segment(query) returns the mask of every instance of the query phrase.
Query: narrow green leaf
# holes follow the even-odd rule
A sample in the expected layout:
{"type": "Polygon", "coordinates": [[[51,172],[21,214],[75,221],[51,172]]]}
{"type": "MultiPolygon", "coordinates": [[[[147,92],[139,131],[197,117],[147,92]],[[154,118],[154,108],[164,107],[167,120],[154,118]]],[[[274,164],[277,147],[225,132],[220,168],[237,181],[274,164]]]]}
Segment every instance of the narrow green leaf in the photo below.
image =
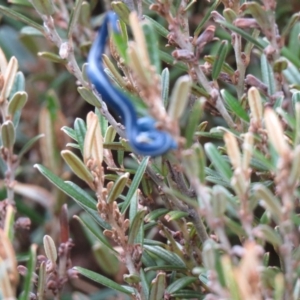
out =
{"type": "MultiPolygon", "coordinates": [[[[235,71],[234,70],[228,63],[224,62],[221,69],[224,73],[226,73],[231,76],[233,76],[235,71]]],[[[213,55],[206,55],[205,57],[204,55],[204,60],[212,65],[214,64],[217,58],[217,56],[213,55]]]]}
{"type": "Polygon", "coordinates": [[[1,127],[1,132],[2,146],[6,148],[12,150],[14,146],[16,134],[15,133],[15,129],[13,124],[12,121],[8,120],[3,123],[1,127]]]}
{"type": "Polygon", "coordinates": [[[116,131],[113,126],[110,125],[107,129],[105,133],[104,139],[104,143],[113,143],[115,139],[116,135],[116,131]]]}
{"type": "Polygon", "coordinates": [[[149,213],[145,218],[145,221],[148,222],[155,221],[160,217],[166,214],[169,210],[169,209],[164,208],[161,208],[154,210],[149,213]]]}
{"type": "Polygon", "coordinates": [[[166,38],[169,33],[169,31],[159,23],[157,21],[146,15],[144,15],[144,18],[150,22],[153,26],[157,33],[166,38]]]}
{"type": "Polygon", "coordinates": [[[294,14],[292,18],[290,18],[289,17],[289,21],[286,27],[287,28],[286,32],[285,33],[285,28],[282,33],[284,35],[289,35],[289,38],[288,49],[297,56],[299,60],[300,56],[300,41],[298,38],[298,37],[300,33],[300,24],[299,19],[297,23],[293,24],[295,20],[300,17],[299,16],[299,12],[295,14],[294,14]],[[293,26],[291,30],[288,29],[291,26],[293,26]],[[293,18],[294,16],[297,18],[293,18]]]}
{"type": "Polygon", "coordinates": [[[48,179],[52,183],[62,191],[69,196],[83,209],[89,213],[100,226],[105,229],[111,229],[111,226],[103,220],[100,217],[96,207],[97,203],[95,199],[90,196],[90,195],[75,184],[71,182],[65,182],[59,177],[43,166],[38,164],[33,166],[38,169],[40,173],[48,179]]]}
{"type": "Polygon", "coordinates": [[[254,228],[253,232],[258,235],[258,238],[261,238],[275,247],[275,248],[281,246],[283,243],[283,241],[279,234],[271,227],[269,225],[265,224],[260,224],[260,225],[254,228]]]}
{"type": "Polygon", "coordinates": [[[150,59],[151,65],[155,67],[157,75],[158,74],[160,74],[161,70],[161,63],[158,50],[159,48],[158,40],[155,32],[153,28],[152,23],[148,22],[144,22],[146,23],[142,23],[142,28],[145,38],[148,54],[150,59]]]}
{"type": "Polygon", "coordinates": [[[11,4],[20,5],[32,8],[32,4],[27,0],[8,0],[7,2],[11,4]]]}
{"type": "Polygon", "coordinates": [[[10,100],[8,106],[8,113],[12,116],[14,116],[15,113],[23,108],[27,102],[28,96],[26,92],[16,92],[10,100]]]}
{"type": "Polygon", "coordinates": [[[129,25],[129,17],[130,11],[126,4],[120,1],[115,1],[111,2],[112,11],[113,10],[114,10],[120,18],[125,24],[129,25]]]}
{"type": "Polygon", "coordinates": [[[130,295],[133,293],[133,289],[130,287],[125,287],[118,284],[114,281],[94,272],[81,267],[74,267],[73,269],[78,272],[82,275],[94,281],[107,287],[125,294],[130,295]]]}
{"type": "Polygon", "coordinates": [[[170,77],[169,70],[170,69],[166,68],[162,71],[161,78],[161,95],[162,101],[164,105],[164,107],[166,107],[168,106],[169,98],[169,93],[170,77]]]}
{"type": "Polygon", "coordinates": [[[44,37],[44,35],[38,30],[37,29],[30,26],[24,26],[20,31],[20,35],[23,36],[35,36],[44,37]]]}
{"type": "Polygon", "coordinates": [[[169,222],[175,220],[177,220],[188,217],[190,215],[186,212],[182,211],[171,211],[167,213],[164,218],[169,222]]]}
{"type": "MultiPolygon", "coordinates": [[[[93,254],[97,262],[101,269],[101,272],[104,271],[104,273],[111,276],[115,276],[118,274],[120,267],[120,262],[118,258],[118,253],[113,253],[115,252],[110,251],[108,247],[101,243],[97,242],[95,243],[94,243],[92,248],[93,254]]],[[[124,275],[124,280],[126,281],[124,275]]]]}
{"type": "Polygon", "coordinates": [[[207,157],[208,156],[215,168],[226,181],[230,182],[232,175],[232,171],[229,164],[223,159],[221,154],[220,154],[215,146],[211,143],[206,143],[204,146],[207,157]]]}
{"type": "Polygon", "coordinates": [[[44,27],[35,22],[23,15],[7,7],[0,5],[0,12],[4,14],[4,15],[12,18],[18,21],[21,21],[30,26],[37,29],[38,30],[43,33],[44,31],[44,27]]]}
{"type": "Polygon", "coordinates": [[[141,258],[143,264],[147,267],[156,266],[157,264],[156,262],[148,252],[144,251],[143,250],[142,258],[142,260],[141,258]]]}
{"type": "Polygon", "coordinates": [[[38,56],[55,63],[58,63],[65,64],[67,61],[59,56],[59,55],[56,54],[51,52],[38,52],[38,56]]]}
{"type": "Polygon", "coordinates": [[[285,47],[284,46],[281,50],[281,55],[288,59],[288,60],[298,68],[300,68],[300,58],[294,53],[296,52],[291,51],[289,48],[285,47]]]}
{"type": "Polygon", "coordinates": [[[30,1],[34,7],[40,14],[49,16],[53,14],[54,14],[55,10],[53,1],[51,0],[32,0],[30,1]]]}
{"type": "Polygon", "coordinates": [[[107,203],[113,203],[120,195],[123,191],[128,181],[130,173],[126,173],[121,176],[120,175],[117,181],[116,181],[111,189],[107,198],[107,203]]]}
{"type": "Polygon", "coordinates": [[[230,8],[227,8],[223,10],[223,15],[228,23],[233,23],[234,21],[237,17],[237,15],[235,11],[230,8]]]}
{"type": "Polygon", "coordinates": [[[23,73],[19,71],[19,72],[16,73],[15,79],[12,87],[11,90],[10,94],[8,98],[10,99],[18,92],[26,91],[25,90],[25,77],[23,73]]]}
{"type": "Polygon", "coordinates": [[[200,120],[202,116],[203,108],[203,102],[199,101],[201,100],[196,100],[190,112],[188,120],[185,131],[186,144],[185,146],[186,148],[190,148],[194,141],[194,136],[196,129],[199,124],[200,120]]]}
{"type": "MultiPolygon", "coordinates": [[[[128,241],[129,244],[134,244],[136,238],[141,232],[143,235],[143,229],[144,217],[147,211],[146,210],[142,210],[138,212],[137,212],[130,226],[128,241]],[[141,231],[142,229],[142,233],[141,231]]],[[[141,240],[140,238],[139,240],[141,240]]]]}
{"type": "Polygon", "coordinates": [[[123,204],[121,211],[121,213],[125,213],[130,204],[130,202],[132,198],[136,192],[144,174],[148,164],[149,158],[150,157],[144,157],[139,166],[133,179],[126,197],[126,199],[123,204]]]}
{"type": "Polygon", "coordinates": [[[88,1],[83,1],[83,3],[81,5],[80,11],[78,19],[78,23],[83,26],[87,28],[91,27],[90,26],[91,12],[92,11],[90,3],[86,2],[88,1]]]}
{"type": "Polygon", "coordinates": [[[74,153],[69,150],[65,150],[61,151],[61,156],[62,156],[64,160],[76,176],[78,176],[78,177],[86,182],[91,184],[94,180],[94,178],[92,174],[86,166],[74,153]]]}
{"type": "Polygon", "coordinates": [[[240,102],[227,91],[228,90],[222,89],[221,92],[221,94],[225,102],[225,105],[237,116],[243,120],[247,122],[250,122],[249,115],[242,106],[240,102]]]}
{"type": "MultiPolygon", "coordinates": [[[[131,202],[130,207],[129,215],[130,223],[130,229],[132,226],[136,226],[133,222],[138,212],[138,208],[139,198],[140,191],[138,189],[135,194],[132,198],[130,202],[131,202]]],[[[135,238],[134,241],[135,244],[140,244],[142,247],[144,243],[144,222],[142,222],[137,233],[135,238]]],[[[146,214],[143,214],[143,220],[141,221],[144,221],[144,215],[146,214]]]]}
{"type": "Polygon", "coordinates": [[[299,103],[300,103],[300,91],[297,91],[293,93],[292,98],[292,105],[294,113],[296,114],[296,104],[299,103]]]}
{"type": "Polygon", "coordinates": [[[107,229],[111,229],[111,226],[99,216],[99,213],[96,206],[97,204],[96,200],[89,194],[74,183],[69,181],[65,181],[66,186],[64,186],[64,192],[75,200],[77,204],[83,208],[86,212],[90,214],[93,218],[102,228],[107,229]]]}
{"type": "Polygon", "coordinates": [[[20,297],[20,300],[26,300],[30,299],[30,294],[32,289],[33,281],[33,276],[35,271],[36,263],[36,252],[37,246],[38,245],[34,244],[32,246],[31,244],[29,258],[27,265],[27,272],[25,278],[24,284],[22,290],[24,291],[23,292],[20,297]]]}
{"type": "Polygon", "coordinates": [[[175,62],[175,59],[169,54],[161,50],[159,50],[159,53],[160,59],[170,65],[180,69],[181,70],[186,72],[188,71],[188,67],[182,62],[175,62]]]}
{"type": "Polygon", "coordinates": [[[263,185],[258,183],[253,186],[253,189],[254,195],[259,201],[263,200],[264,201],[264,205],[266,208],[272,215],[276,221],[281,221],[282,211],[281,205],[279,199],[272,194],[272,192],[263,185]]]}
{"type": "Polygon", "coordinates": [[[168,114],[172,120],[179,120],[183,113],[188,103],[191,86],[192,82],[189,76],[187,75],[183,75],[176,80],[175,85],[172,91],[170,102],[170,104],[168,108],[168,114]]]}
{"type": "Polygon", "coordinates": [[[283,71],[283,73],[287,81],[291,84],[296,84],[300,85],[300,73],[298,69],[299,67],[294,64],[295,63],[288,62],[288,68],[283,71]]]}
{"type": "Polygon", "coordinates": [[[246,9],[247,8],[245,12],[248,13],[250,13],[257,22],[262,29],[263,30],[270,31],[271,27],[270,29],[271,24],[270,24],[268,16],[266,11],[259,3],[253,2],[249,2],[245,4],[246,9]]]}
{"type": "Polygon", "coordinates": [[[204,295],[201,295],[201,293],[196,291],[188,290],[181,290],[177,292],[172,294],[172,298],[173,297],[176,299],[203,299],[207,296],[204,295]]]}
{"type": "Polygon", "coordinates": [[[216,9],[221,2],[220,0],[215,0],[215,1],[209,8],[204,15],[204,16],[201,21],[197,27],[194,32],[194,36],[198,36],[200,33],[202,29],[207,22],[211,16],[211,12],[216,9]]]}
{"type": "Polygon", "coordinates": [[[166,290],[168,293],[172,294],[180,290],[185,287],[186,287],[197,280],[197,278],[195,277],[186,276],[179,279],[174,282],[167,287],[166,290]]]}
{"type": "Polygon", "coordinates": [[[127,52],[128,44],[126,39],[127,38],[123,36],[122,33],[117,32],[113,31],[112,34],[112,38],[114,43],[116,47],[118,52],[123,59],[124,59],[127,64],[128,61],[127,52]]]}
{"type": "Polygon", "coordinates": [[[172,265],[182,267],[186,267],[185,264],[182,260],[178,255],[163,248],[158,246],[152,246],[144,245],[144,249],[149,252],[153,254],[159,258],[172,265]]]}
{"type": "Polygon", "coordinates": [[[230,30],[240,35],[246,40],[250,42],[256,46],[261,50],[265,49],[264,48],[264,46],[261,42],[254,38],[252,36],[241,29],[225,21],[221,20],[217,20],[216,22],[230,30]]]}
{"type": "Polygon", "coordinates": [[[86,125],[84,121],[85,120],[79,119],[81,118],[76,118],[74,124],[74,132],[75,130],[76,139],[78,143],[82,154],[83,154],[84,142],[86,131],[86,125]]]}
{"type": "Polygon", "coordinates": [[[217,79],[221,71],[227,55],[228,47],[228,41],[224,40],[223,40],[220,45],[217,51],[216,58],[212,67],[212,79],[215,80],[217,79]]]}
{"type": "Polygon", "coordinates": [[[140,276],[142,288],[142,290],[144,297],[145,300],[148,300],[149,296],[150,289],[148,281],[145,273],[142,267],[140,270],[140,276]]]}
{"type": "Polygon", "coordinates": [[[273,71],[269,63],[268,62],[266,57],[265,54],[262,54],[261,57],[261,69],[263,82],[267,85],[269,94],[272,95],[274,94],[276,90],[275,85],[275,80],[273,71]]]}
{"type": "Polygon", "coordinates": [[[97,97],[93,94],[93,92],[86,88],[81,86],[82,87],[78,87],[77,89],[82,98],[87,102],[92,105],[96,107],[101,108],[101,104],[97,97]]]}
{"type": "Polygon", "coordinates": [[[71,38],[75,27],[78,23],[79,16],[80,14],[81,8],[83,1],[84,0],[76,0],[74,7],[72,9],[68,25],[67,34],[69,40],[71,38]]]}
{"type": "Polygon", "coordinates": [[[258,163],[262,166],[259,167],[262,168],[265,170],[273,171],[273,173],[276,169],[276,167],[272,162],[272,161],[259,151],[256,149],[254,149],[253,152],[253,154],[256,160],[256,163],[258,163]]]}
{"type": "Polygon", "coordinates": [[[80,217],[75,215],[73,218],[79,221],[83,227],[95,237],[95,239],[107,246],[108,248],[114,252],[116,252],[103,234],[101,230],[98,228],[97,227],[95,222],[91,222],[90,217],[88,214],[84,213],[80,215],[82,216],[80,217]]]}
{"type": "Polygon", "coordinates": [[[111,76],[114,81],[115,81],[118,86],[122,88],[126,88],[126,84],[127,84],[123,77],[120,75],[119,71],[115,66],[108,56],[104,54],[102,56],[104,64],[108,68],[110,72],[109,76],[111,76]]]}
{"type": "Polygon", "coordinates": [[[165,272],[170,271],[185,271],[188,269],[185,267],[183,267],[171,265],[160,265],[158,266],[153,266],[145,268],[145,272],[152,271],[167,271],[165,272]]]}
{"type": "Polygon", "coordinates": [[[165,290],[166,278],[166,274],[162,272],[159,272],[154,280],[152,281],[151,286],[150,295],[149,300],[154,300],[163,299],[164,294],[165,290]]]}
{"type": "Polygon", "coordinates": [[[76,141],[77,141],[76,133],[74,129],[66,126],[64,126],[60,129],[71,138],[76,141]]]}

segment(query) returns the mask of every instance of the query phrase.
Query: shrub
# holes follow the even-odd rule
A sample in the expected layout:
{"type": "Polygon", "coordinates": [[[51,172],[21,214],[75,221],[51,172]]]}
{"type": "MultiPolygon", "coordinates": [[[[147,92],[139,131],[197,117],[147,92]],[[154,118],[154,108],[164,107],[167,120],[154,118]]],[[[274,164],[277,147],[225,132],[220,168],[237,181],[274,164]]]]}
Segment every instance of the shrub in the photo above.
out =
{"type": "Polygon", "coordinates": [[[252,2],[233,0],[197,1],[118,1],[99,3],[95,1],[12,0],[0,6],[3,19],[0,35],[0,84],[1,142],[1,171],[3,175],[0,208],[0,299],[206,299],[256,300],[261,299],[300,299],[299,181],[300,169],[300,14],[297,0],[286,2],[271,0],[252,2]],[[99,85],[92,86],[93,77],[86,60],[97,29],[108,9],[118,13],[118,31],[109,23],[109,47],[103,56],[104,70],[99,85]],[[174,142],[170,147],[164,144],[155,152],[147,148],[152,139],[162,132],[174,142]],[[135,122],[131,131],[125,131],[132,125],[125,120],[134,109],[139,117],[147,117],[147,125],[135,122]],[[113,86],[122,91],[120,106],[129,105],[125,113],[116,107],[116,94],[108,101],[113,86]],[[135,126],[151,127],[154,133],[135,136],[135,126]],[[141,144],[148,152],[135,148],[134,142],[141,144]]]}

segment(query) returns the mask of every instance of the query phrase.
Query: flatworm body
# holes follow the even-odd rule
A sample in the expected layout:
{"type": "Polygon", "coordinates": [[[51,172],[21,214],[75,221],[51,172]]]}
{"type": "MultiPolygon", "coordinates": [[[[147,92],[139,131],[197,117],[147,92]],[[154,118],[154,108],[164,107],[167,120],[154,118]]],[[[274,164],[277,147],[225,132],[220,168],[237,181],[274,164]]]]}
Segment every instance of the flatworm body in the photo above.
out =
{"type": "Polygon", "coordinates": [[[155,126],[156,121],[151,117],[138,118],[137,114],[133,105],[131,102],[123,92],[112,85],[109,79],[104,71],[104,67],[102,61],[102,55],[104,52],[109,30],[109,24],[115,33],[119,33],[118,24],[118,18],[116,14],[112,12],[108,12],[106,15],[97,37],[93,44],[88,57],[88,63],[87,74],[91,82],[95,87],[98,92],[109,107],[122,118],[125,126],[126,137],[134,152],[141,155],[154,156],[158,156],[163,154],[172,149],[176,148],[176,143],[169,133],[158,130],[155,126]]]}

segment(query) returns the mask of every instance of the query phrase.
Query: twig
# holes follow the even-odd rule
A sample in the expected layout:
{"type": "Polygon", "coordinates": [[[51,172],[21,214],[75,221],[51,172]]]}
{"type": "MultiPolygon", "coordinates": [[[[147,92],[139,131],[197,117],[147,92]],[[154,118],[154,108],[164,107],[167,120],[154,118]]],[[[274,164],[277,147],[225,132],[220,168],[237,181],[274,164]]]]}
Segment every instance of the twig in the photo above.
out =
{"type": "Polygon", "coordinates": [[[241,36],[234,33],[232,33],[232,38],[233,46],[235,54],[237,68],[238,74],[238,81],[236,87],[237,95],[239,100],[241,100],[244,92],[244,84],[246,68],[245,62],[242,57],[242,45],[241,36]]]}

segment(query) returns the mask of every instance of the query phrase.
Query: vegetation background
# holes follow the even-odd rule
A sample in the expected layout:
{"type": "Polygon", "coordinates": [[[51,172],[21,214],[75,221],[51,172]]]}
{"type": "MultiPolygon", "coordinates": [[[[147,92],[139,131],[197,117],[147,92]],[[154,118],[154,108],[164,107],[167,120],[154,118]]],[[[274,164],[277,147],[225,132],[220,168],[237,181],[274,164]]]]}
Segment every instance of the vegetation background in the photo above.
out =
{"type": "Polygon", "coordinates": [[[300,225],[299,206],[300,146],[300,4],[298,0],[280,1],[213,0],[209,1],[163,0],[86,1],[40,0],[0,0],[0,112],[1,116],[0,203],[0,299],[154,299],[300,300],[300,225]],[[158,120],[158,125],[172,134],[179,146],[162,157],[150,158],[132,154],[117,116],[111,114],[85,76],[87,54],[105,13],[110,10],[117,12],[120,18],[121,34],[113,38],[103,58],[106,72],[114,84],[124,90],[141,116],[150,114],[158,120]]]}

